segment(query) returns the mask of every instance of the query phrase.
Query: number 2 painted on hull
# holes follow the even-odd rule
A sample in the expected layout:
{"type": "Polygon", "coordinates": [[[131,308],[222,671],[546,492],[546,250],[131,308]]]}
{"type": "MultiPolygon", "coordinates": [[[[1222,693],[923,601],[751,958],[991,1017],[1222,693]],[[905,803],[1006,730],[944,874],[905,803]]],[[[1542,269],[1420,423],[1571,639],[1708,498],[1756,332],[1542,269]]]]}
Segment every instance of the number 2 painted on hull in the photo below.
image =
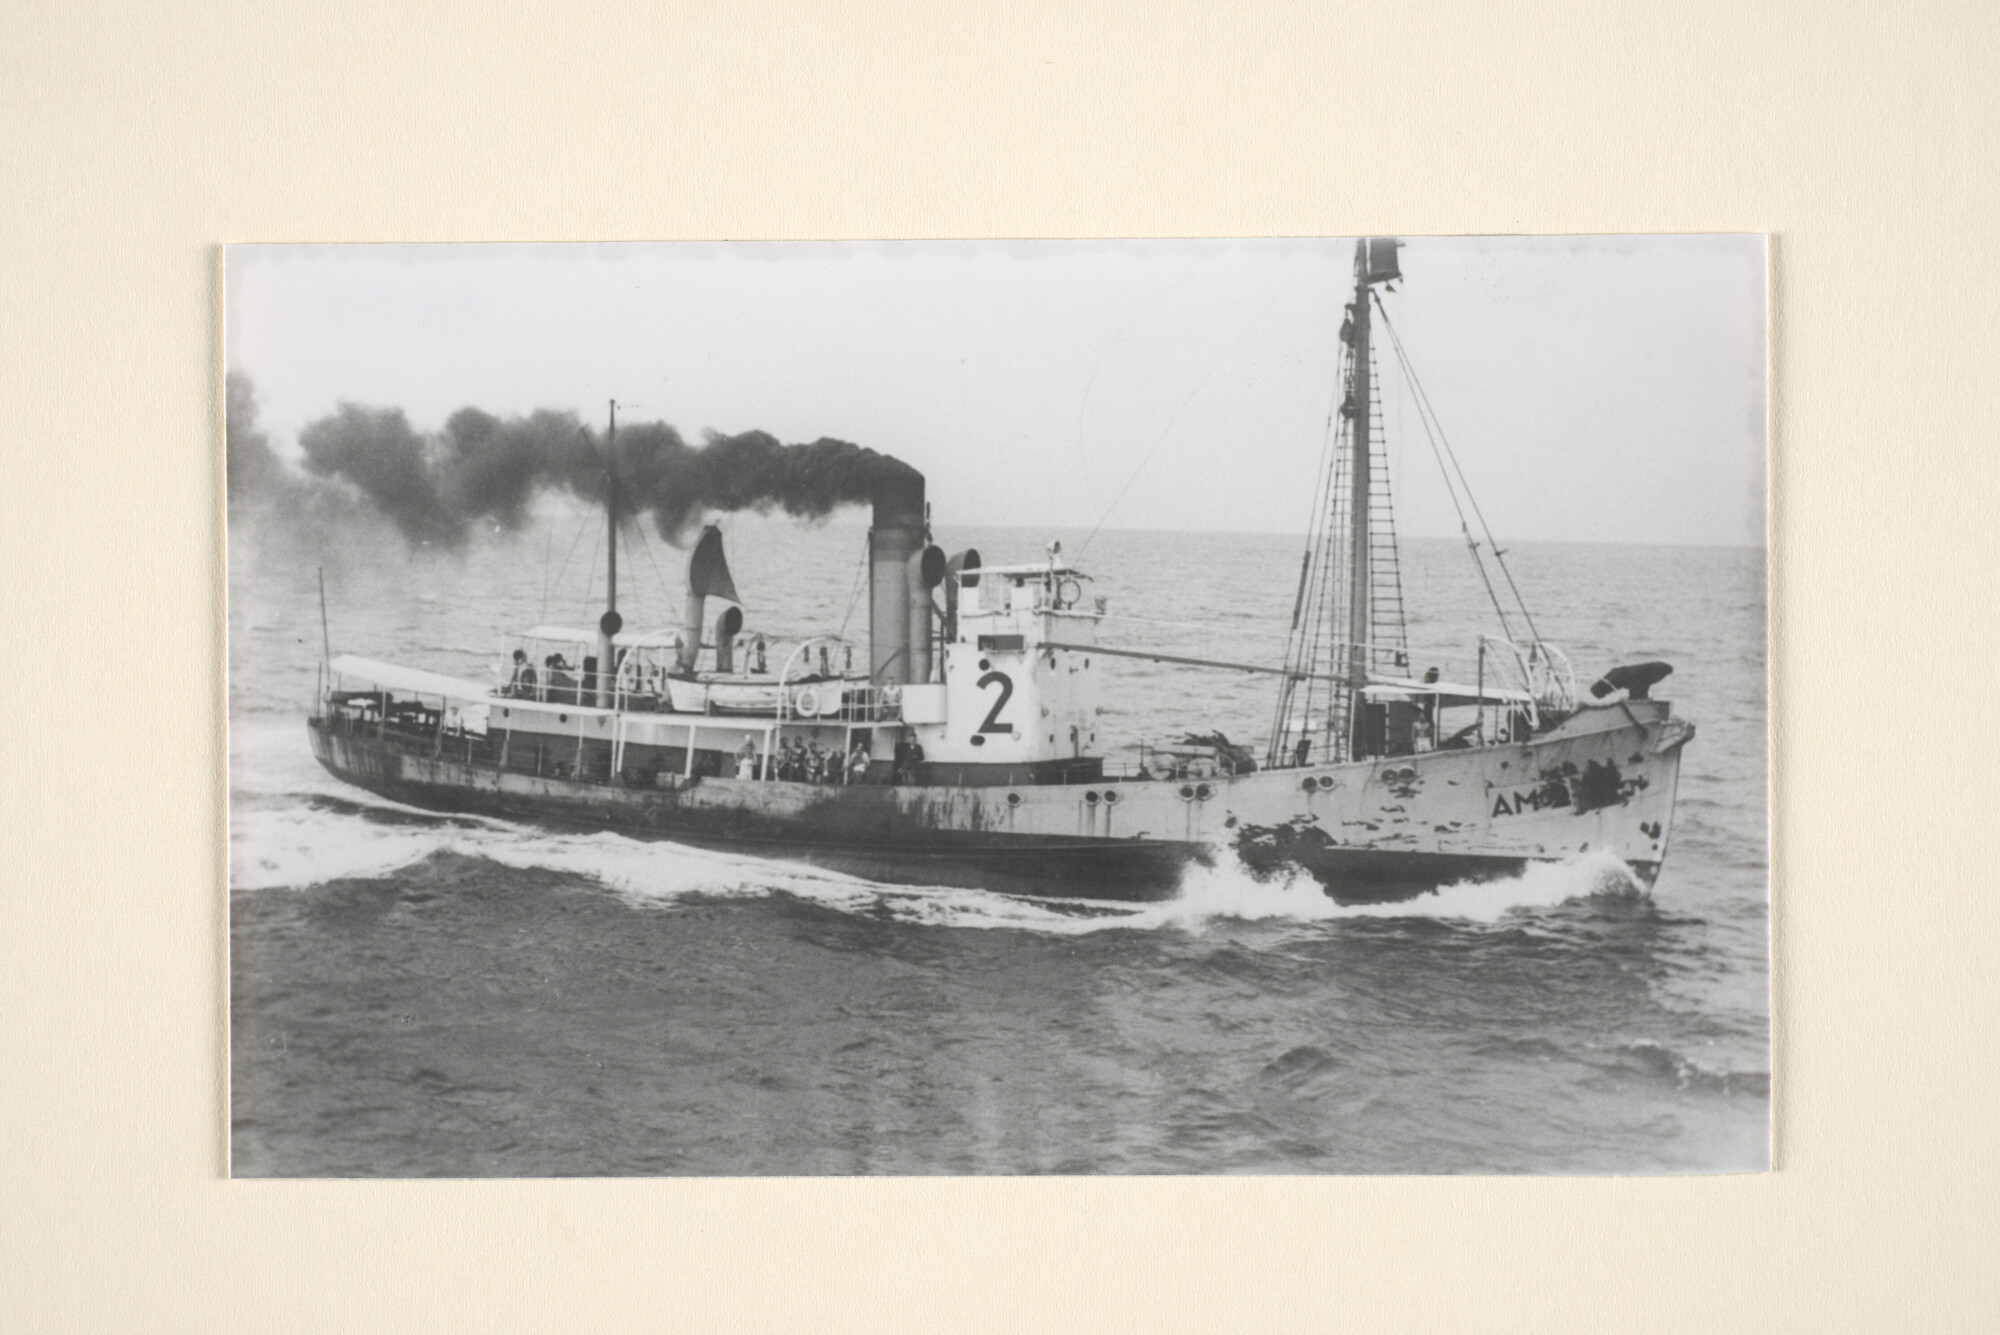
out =
{"type": "Polygon", "coordinates": [[[1009,701],[1013,690],[1011,679],[1004,673],[992,671],[981,677],[976,684],[978,689],[983,690],[996,683],[1000,686],[999,696],[977,731],[981,734],[996,733],[1012,733],[1011,725],[999,723],[999,716],[1009,701]]]}

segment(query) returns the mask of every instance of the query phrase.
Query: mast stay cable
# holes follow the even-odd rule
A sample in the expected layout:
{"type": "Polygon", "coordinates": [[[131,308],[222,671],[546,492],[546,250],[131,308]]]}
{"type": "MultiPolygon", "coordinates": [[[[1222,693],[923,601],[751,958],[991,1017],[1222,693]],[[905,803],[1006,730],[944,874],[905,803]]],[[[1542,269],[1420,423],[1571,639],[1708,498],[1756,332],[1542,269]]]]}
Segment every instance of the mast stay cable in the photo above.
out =
{"type": "MultiPolygon", "coordinates": [[[[587,513],[579,517],[579,524],[571,545],[553,580],[548,582],[545,586],[541,619],[546,621],[548,597],[559,584],[592,516],[587,513]]],[[[591,576],[594,580],[594,564],[591,576]]]]}
{"type": "Polygon", "coordinates": [[[1079,561],[1129,490],[1148,466],[1161,445],[1185,412],[1208,382],[1257,326],[1272,307],[1288,293],[1281,289],[1244,327],[1183,400],[1157,436],[1144,457],[1114,497],[1078,551],[1079,561]]]}
{"type": "Polygon", "coordinates": [[[641,537],[641,543],[662,590],[664,606],[671,607],[673,603],[672,587],[667,580],[654,552],[644,523],[635,518],[634,527],[641,537]]]}
{"type": "Polygon", "coordinates": [[[1390,335],[1400,367],[1414,392],[1420,419],[1445,479],[1468,546],[1501,623],[1503,633],[1512,638],[1507,615],[1486,572],[1457,494],[1462,489],[1494,558],[1535,644],[1542,642],[1531,613],[1505,561],[1504,554],[1484,516],[1435,410],[1378,294],[1374,302],[1390,335]],[[1452,473],[1457,474],[1457,485],[1453,486],[1452,473]]]}
{"type": "Polygon", "coordinates": [[[857,605],[869,563],[870,547],[868,538],[864,536],[861,558],[858,567],[854,586],[836,638],[844,642],[852,615],[857,605]]]}

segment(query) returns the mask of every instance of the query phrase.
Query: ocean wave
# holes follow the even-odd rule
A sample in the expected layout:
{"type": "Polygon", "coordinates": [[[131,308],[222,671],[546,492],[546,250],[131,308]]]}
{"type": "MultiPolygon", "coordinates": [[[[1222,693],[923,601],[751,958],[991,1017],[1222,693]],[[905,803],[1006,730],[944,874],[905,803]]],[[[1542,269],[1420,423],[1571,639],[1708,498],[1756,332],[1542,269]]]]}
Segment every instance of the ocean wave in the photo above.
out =
{"type": "Polygon", "coordinates": [[[1636,1075],[1644,1079],[1671,1083],[1676,1089],[1695,1092],[1751,1095],[1768,1098],[1770,1077],[1768,1071],[1741,1071],[1708,1067],[1656,1041],[1640,1040],[1616,1045],[1612,1070],[1621,1075],[1636,1075]]]}

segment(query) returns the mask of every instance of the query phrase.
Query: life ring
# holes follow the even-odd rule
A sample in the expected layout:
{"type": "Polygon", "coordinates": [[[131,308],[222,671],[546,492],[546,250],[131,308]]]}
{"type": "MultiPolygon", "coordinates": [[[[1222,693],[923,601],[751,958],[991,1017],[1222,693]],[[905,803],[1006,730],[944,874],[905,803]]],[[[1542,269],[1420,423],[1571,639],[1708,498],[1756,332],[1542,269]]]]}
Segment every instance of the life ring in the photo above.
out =
{"type": "Polygon", "coordinates": [[[794,697],[794,707],[797,714],[802,717],[817,717],[820,706],[820,694],[815,686],[806,686],[799,689],[794,697]]]}
{"type": "Polygon", "coordinates": [[[1058,609],[1067,609],[1073,606],[1081,599],[1082,591],[1080,583],[1072,578],[1064,578],[1058,583],[1055,593],[1055,604],[1058,609]]]}

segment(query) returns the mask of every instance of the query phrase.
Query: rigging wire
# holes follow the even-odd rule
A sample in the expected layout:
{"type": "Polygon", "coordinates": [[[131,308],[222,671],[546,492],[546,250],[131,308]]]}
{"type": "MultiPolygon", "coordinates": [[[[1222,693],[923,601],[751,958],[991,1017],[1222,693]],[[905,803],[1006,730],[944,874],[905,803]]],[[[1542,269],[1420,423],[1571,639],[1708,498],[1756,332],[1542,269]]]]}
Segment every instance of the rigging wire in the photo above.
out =
{"type": "Polygon", "coordinates": [[[654,571],[662,589],[664,605],[670,608],[673,602],[672,587],[666,579],[651,545],[650,537],[647,533],[645,524],[635,520],[633,527],[639,533],[643,549],[648,557],[649,563],[654,571]]]}
{"type": "MultiPolygon", "coordinates": [[[[1317,653],[1323,531],[1327,525],[1338,438],[1337,411],[1345,375],[1337,373],[1330,388],[1319,462],[1309,515],[1307,538],[1302,556],[1299,583],[1284,652],[1286,668],[1296,671],[1304,669],[1317,653]]],[[[1297,678],[1288,675],[1279,691],[1267,763],[1275,763],[1289,738],[1297,678]]],[[[1314,684],[1308,679],[1305,708],[1301,715],[1301,731],[1307,730],[1314,684]]]]}
{"type": "Polygon", "coordinates": [[[1077,423],[1077,442],[1079,458],[1084,454],[1084,420],[1094,386],[1112,352],[1131,330],[1169,295],[1194,277],[1192,270],[1157,291],[1112,337],[1103,349],[1079,400],[1077,423]]]}
{"type": "Polygon", "coordinates": [[[550,587],[550,561],[552,554],[555,515],[552,513],[547,516],[545,527],[545,548],[542,566],[542,585],[540,609],[538,613],[537,624],[545,624],[547,617],[547,605],[550,587]]]}
{"type": "MultiPolygon", "coordinates": [[[[1460,472],[1458,484],[1453,483],[1452,468],[1446,464],[1447,443],[1445,451],[1440,451],[1441,423],[1433,430],[1433,415],[1427,412],[1428,404],[1407,354],[1378,298],[1377,309],[1382,313],[1400,369],[1413,388],[1419,408],[1419,416],[1461,526],[1461,531],[1491,603],[1500,621],[1503,634],[1511,641],[1512,633],[1505,607],[1499,598],[1480,554],[1481,543],[1475,539],[1458,493],[1464,487],[1470,502],[1470,489],[1460,472]]],[[[1482,516],[1481,521],[1488,545],[1492,547],[1496,564],[1504,564],[1482,516]]],[[[1514,597],[1520,602],[1517,589],[1514,597]]]]}
{"type": "MultiPolygon", "coordinates": [[[[582,603],[584,618],[588,618],[590,609],[595,606],[596,600],[594,596],[595,584],[596,557],[599,544],[593,541],[591,562],[587,576],[582,603]]],[[[594,530],[596,526],[592,523],[591,528],[594,536],[594,530]]]]}
{"type": "Polygon", "coordinates": [[[841,641],[845,641],[848,626],[858,601],[868,566],[869,550],[869,539],[864,535],[861,560],[858,565],[856,579],[837,637],[841,641]]]}
{"type": "MultiPolygon", "coordinates": [[[[546,606],[549,597],[562,578],[590,519],[590,514],[580,516],[577,532],[562,564],[553,580],[545,584],[542,615],[542,620],[546,621],[546,606]]],[[[553,518],[550,525],[553,527],[553,518]]]]}
{"type": "Polygon", "coordinates": [[[1238,336],[1211,366],[1178,407],[1153,442],[1146,455],[1108,506],[1078,552],[1079,562],[1112,513],[1148,465],[1187,408],[1191,405],[1208,382],[1256,327],[1268,311],[1288,293],[1282,289],[1248,322],[1238,336]]]}
{"type": "MultiPolygon", "coordinates": [[[[1337,412],[1335,457],[1328,495],[1330,514],[1320,533],[1320,585],[1307,664],[1319,662],[1324,654],[1332,673],[1344,679],[1351,675],[1357,642],[1366,635],[1366,628],[1353,625],[1347,587],[1354,579],[1351,557],[1354,537],[1351,520],[1356,482],[1353,464],[1366,440],[1356,441],[1356,433],[1366,426],[1358,416],[1337,412]]],[[[1349,692],[1330,683],[1308,681],[1307,725],[1319,688],[1320,742],[1326,756],[1347,759],[1352,735],[1352,700],[1349,692]]],[[[1344,344],[1339,387],[1343,408],[1359,377],[1368,373],[1353,343],[1344,344]]]]}
{"type": "MultiPolygon", "coordinates": [[[[1400,362],[1413,389],[1420,408],[1420,419],[1426,415],[1436,424],[1437,440],[1442,441],[1445,455],[1450,458],[1452,469],[1457,472],[1459,484],[1464,490],[1474,515],[1480,523],[1496,564],[1499,568],[1527,625],[1532,641],[1539,645],[1541,637],[1534,625],[1532,616],[1504,559],[1504,554],[1501,550],[1466,478],[1425,390],[1410,362],[1385,308],[1377,295],[1375,300],[1376,308],[1381,312],[1384,324],[1388,329],[1400,362]]],[[[1502,631],[1506,630],[1506,615],[1501,611],[1502,631]]],[[[1496,612],[1500,608],[1496,600],[1496,612]]],[[[1461,522],[1463,526],[1463,515],[1461,511],[1461,522]]],[[[1466,535],[1470,543],[1469,530],[1466,535]]]]}

